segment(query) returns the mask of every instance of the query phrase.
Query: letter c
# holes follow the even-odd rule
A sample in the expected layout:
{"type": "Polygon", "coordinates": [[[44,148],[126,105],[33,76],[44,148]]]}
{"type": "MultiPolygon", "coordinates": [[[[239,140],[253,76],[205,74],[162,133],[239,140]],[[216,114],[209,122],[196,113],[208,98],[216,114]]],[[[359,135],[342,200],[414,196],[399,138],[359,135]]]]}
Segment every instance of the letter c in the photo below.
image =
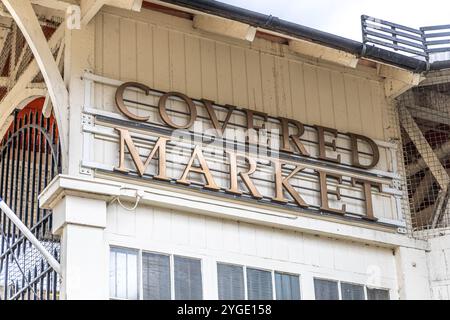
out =
{"type": "Polygon", "coordinates": [[[146,95],[148,95],[151,88],[143,84],[135,82],[126,82],[117,88],[115,96],[115,99],[116,105],[120,111],[130,119],[143,122],[149,120],[150,117],[144,117],[138,116],[130,112],[128,108],[126,106],[123,99],[123,95],[126,88],[131,87],[138,88],[144,91],[146,95]]]}

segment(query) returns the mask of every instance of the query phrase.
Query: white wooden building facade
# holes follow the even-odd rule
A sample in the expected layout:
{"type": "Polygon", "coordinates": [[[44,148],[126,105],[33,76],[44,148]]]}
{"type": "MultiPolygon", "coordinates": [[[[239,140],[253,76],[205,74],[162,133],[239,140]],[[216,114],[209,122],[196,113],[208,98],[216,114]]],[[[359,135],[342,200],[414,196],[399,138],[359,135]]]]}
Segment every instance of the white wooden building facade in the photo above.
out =
{"type": "MultiPolygon", "coordinates": [[[[52,210],[52,232],[60,237],[61,299],[393,299],[450,299],[449,271],[441,261],[450,249],[449,235],[426,240],[414,238],[408,231],[408,213],[402,201],[405,195],[400,130],[394,98],[420,82],[424,74],[374,59],[361,57],[311,40],[298,38],[171,2],[151,1],[30,1],[12,1],[2,1],[21,29],[25,31],[30,8],[48,15],[66,15],[67,7],[80,8],[80,28],[68,28],[65,20],[55,33],[61,32],[63,73],[59,73],[55,62],[29,22],[30,41],[42,55],[37,60],[48,89],[46,94],[60,131],[62,172],[39,195],[39,206],[52,210]],[[291,178],[290,183],[308,204],[308,208],[300,207],[285,188],[282,192],[288,203],[272,201],[275,197],[273,164],[270,157],[260,157],[252,181],[264,198],[256,200],[239,178],[242,195],[230,194],[229,162],[214,150],[208,139],[195,141],[194,146],[200,145],[218,190],[204,189],[206,182],[200,174],[189,174],[190,185],[178,183],[192,153],[182,153],[183,145],[172,142],[180,133],[168,127],[158,112],[158,101],[165,92],[179,92],[193,99],[198,115],[188,135],[213,129],[211,119],[201,99],[212,100],[220,124],[226,120],[226,105],[237,106],[227,125],[235,129],[246,127],[248,116],[243,109],[267,114],[268,119],[255,115],[254,126],[263,124],[278,133],[273,140],[279,139],[281,117],[301,122],[306,128],[301,140],[310,157],[282,153],[273,156],[292,163],[282,169],[285,178],[298,161],[307,167],[291,178]],[[120,137],[117,128],[128,129],[143,162],[159,137],[168,137],[166,167],[169,182],[154,179],[159,164],[155,158],[141,176],[126,146],[124,155],[128,173],[118,172],[120,157],[120,137]],[[352,162],[349,132],[374,140],[379,150],[379,160],[373,168],[356,168],[352,162]],[[117,87],[127,82],[141,83],[153,89],[147,96],[141,90],[125,90],[125,103],[132,114],[147,118],[144,122],[131,119],[118,109],[115,97],[117,87]],[[331,177],[325,179],[330,210],[323,210],[318,169],[342,176],[342,182],[331,177]],[[362,186],[351,179],[367,179],[380,185],[369,187],[374,219],[366,219],[367,199],[362,186]],[[334,160],[340,154],[340,162],[320,158],[317,126],[338,130],[335,136],[331,130],[325,133],[325,156],[334,160]],[[345,214],[334,213],[344,204],[345,214]],[[328,192],[338,188],[340,196],[328,192]]],[[[185,103],[171,99],[169,117],[179,125],[193,117],[185,103]]],[[[370,163],[371,151],[367,144],[359,143],[362,163],[370,163]]],[[[4,107],[2,102],[0,120],[6,123],[6,113],[21,106],[4,107]]]]}

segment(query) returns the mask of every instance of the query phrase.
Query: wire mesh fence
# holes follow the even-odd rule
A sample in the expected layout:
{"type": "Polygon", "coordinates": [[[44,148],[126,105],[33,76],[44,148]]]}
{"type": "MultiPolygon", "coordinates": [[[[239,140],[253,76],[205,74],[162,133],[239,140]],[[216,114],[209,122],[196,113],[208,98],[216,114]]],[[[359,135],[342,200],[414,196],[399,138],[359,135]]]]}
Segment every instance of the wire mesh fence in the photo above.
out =
{"type": "Polygon", "coordinates": [[[442,72],[428,75],[426,81],[419,86],[413,88],[398,98],[397,108],[400,125],[402,145],[402,152],[405,175],[405,192],[403,208],[407,216],[408,224],[412,236],[422,238],[432,237],[447,231],[450,227],[449,177],[450,171],[450,72],[442,72]]]}

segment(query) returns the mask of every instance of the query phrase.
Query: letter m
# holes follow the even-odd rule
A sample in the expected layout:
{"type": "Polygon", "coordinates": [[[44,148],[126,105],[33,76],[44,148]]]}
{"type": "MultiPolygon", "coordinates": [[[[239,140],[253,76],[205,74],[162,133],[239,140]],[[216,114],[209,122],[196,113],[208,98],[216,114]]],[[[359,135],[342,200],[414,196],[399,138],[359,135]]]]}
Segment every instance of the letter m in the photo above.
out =
{"type": "Polygon", "coordinates": [[[119,157],[119,167],[115,167],[114,170],[124,173],[128,173],[129,169],[125,165],[125,145],[126,145],[139,175],[143,176],[148,166],[155,155],[158,151],[159,159],[159,169],[158,175],[154,176],[155,179],[169,180],[166,175],[166,144],[169,139],[163,137],[159,137],[155,144],[154,148],[150,152],[145,162],[143,162],[135,145],[132,139],[128,130],[120,128],[115,128],[119,133],[120,144],[119,157]]]}

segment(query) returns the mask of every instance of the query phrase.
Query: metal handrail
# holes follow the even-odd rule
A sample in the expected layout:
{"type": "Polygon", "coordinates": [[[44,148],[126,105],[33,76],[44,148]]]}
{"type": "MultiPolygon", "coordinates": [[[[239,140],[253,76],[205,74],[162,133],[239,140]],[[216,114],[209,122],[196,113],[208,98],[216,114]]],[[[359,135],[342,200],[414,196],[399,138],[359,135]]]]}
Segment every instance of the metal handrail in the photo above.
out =
{"type": "MultiPolygon", "coordinates": [[[[13,243],[9,245],[7,249],[2,253],[0,255],[0,261],[17,248],[26,238],[23,234],[21,236],[15,239],[13,243]]],[[[36,230],[41,227],[40,224],[44,221],[48,219],[52,214],[53,213],[49,213],[46,215],[38,221],[35,225],[28,229],[32,232],[36,230]]]]}
{"type": "Polygon", "coordinates": [[[11,221],[23,234],[30,242],[43,256],[47,261],[52,268],[61,276],[61,269],[60,264],[53,256],[40,242],[33,234],[28,228],[17,216],[9,207],[3,200],[0,196],[0,210],[4,212],[5,214],[11,221]]]}

